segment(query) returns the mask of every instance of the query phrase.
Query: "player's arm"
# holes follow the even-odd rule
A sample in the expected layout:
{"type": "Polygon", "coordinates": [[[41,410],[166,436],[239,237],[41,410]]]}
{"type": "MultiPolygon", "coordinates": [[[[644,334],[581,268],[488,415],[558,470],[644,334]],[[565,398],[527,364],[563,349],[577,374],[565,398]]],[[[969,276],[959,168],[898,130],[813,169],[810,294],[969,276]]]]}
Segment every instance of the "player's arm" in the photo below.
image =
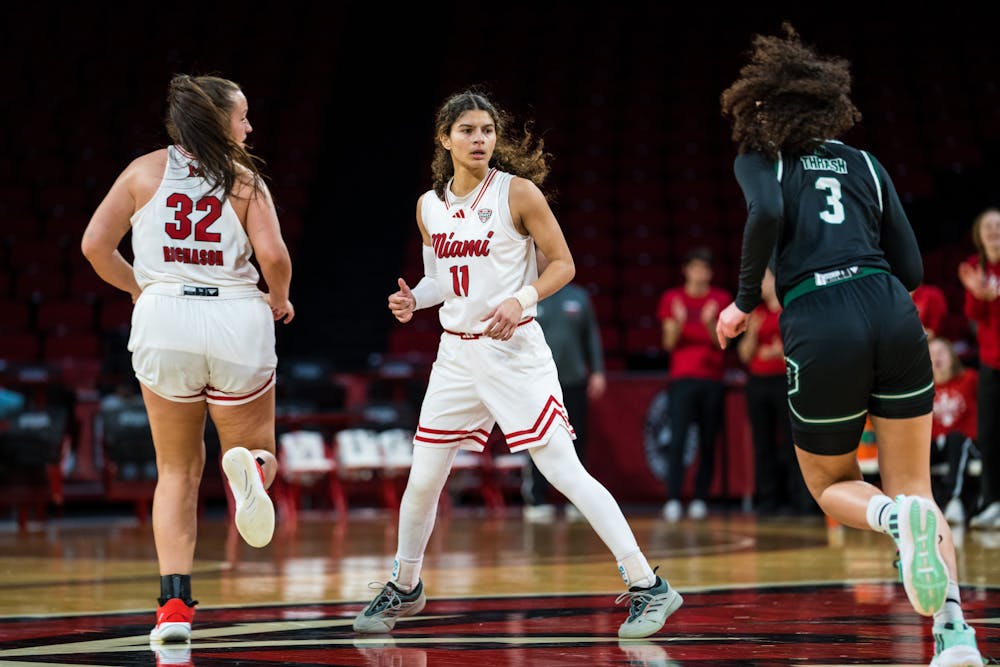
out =
{"type": "Polygon", "coordinates": [[[761,284],[783,222],[783,199],[780,185],[775,175],[773,161],[762,153],[755,152],[738,155],[734,163],[734,173],[744,195],[747,211],[747,219],[744,229],[738,292],[734,301],[721,312],[716,327],[716,335],[720,347],[725,349],[728,339],[734,338],[746,329],[750,312],[761,302],[761,284]]]}
{"type": "Polygon", "coordinates": [[[509,205],[514,226],[519,233],[532,236],[536,245],[550,262],[542,273],[532,285],[526,285],[500,303],[482,319],[488,322],[484,334],[495,339],[508,340],[520,322],[523,311],[556,292],[571,281],[575,274],[575,265],[562,231],[542,192],[534,183],[527,179],[516,177],[510,181],[509,205]]]}
{"type": "Polygon", "coordinates": [[[915,289],[923,280],[923,266],[921,254],[916,238],[889,174],[873,156],[869,155],[875,164],[883,194],[883,211],[880,244],[893,274],[899,279],[908,291],[915,289]]]}
{"type": "Polygon", "coordinates": [[[417,201],[416,221],[422,240],[422,259],[424,275],[412,291],[415,300],[414,309],[421,309],[436,306],[444,301],[437,283],[437,258],[432,245],[432,240],[422,221],[422,195],[417,201]]]}
{"type": "Polygon", "coordinates": [[[250,196],[246,216],[246,230],[268,289],[267,299],[276,321],[291,322],[295,314],[294,308],[289,299],[292,268],[289,252],[283,239],[277,214],[271,195],[265,183],[261,181],[256,189],[248,182],[244,181],[242,185],[243,194],[250,196]]]}
{"type": "Polygon", "coordinates": [[[444,299],[438,288],[436,278],[436,257],[432,245],[432,240],[422,221],[422,202],[423,196],[417,199],[416,214],[416,219],[422,242],[422,255],[424,275],[418,283],[411,289],[402,277],[397,277],[398,290],[389,296],[388,301],[389,309],[399,322],[405,323],[409,321],[416,310],[435,306],[442,303],[444,299]]]}
{"type": "Polygon", "coordinates": [[[81,242],[81,251],[101,278],[110,284],[130,294],[134,303],[141,291],[135,278],[133,268],[118,250],[119,244],[130,228],[130,219],[135,210],[135,199],[130,186],[137,169],[136,162],[132,162],[119,176],[95,211],[84,232],[81,242]]]}
{"type": "Polygon", "coordinates": [[[750,313],[761,301],[761,284],[782,225],[784,212],[781,188],[775,174],[773,160],[760,153],[749,153],[738,156],[734,163],[734,173],[744,195],[747,211],[747,219],[744,229],[738,291],[734,301],[743,313],[750,313]]]}
{"type": "Polygon", "coordinates": [[[572,280],[575,275],[575,264],[561,228],[545,197],[540,190],[532,181],[522,178],[513,178],[510,185],[510,206],[513,219],[518,231],[530,235],[538,247],[548,260],[548,265],[532,286],[537,294],[536,302],[544,299],[558,291],[572,280]]]}

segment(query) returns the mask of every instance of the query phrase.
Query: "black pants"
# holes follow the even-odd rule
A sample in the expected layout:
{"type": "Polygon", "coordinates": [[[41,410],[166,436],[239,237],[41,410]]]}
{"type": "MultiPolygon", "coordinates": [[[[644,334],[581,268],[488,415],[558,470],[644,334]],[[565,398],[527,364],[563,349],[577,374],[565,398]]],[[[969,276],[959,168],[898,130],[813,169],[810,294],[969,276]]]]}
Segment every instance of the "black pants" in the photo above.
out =
{"type": "Polygon", "coordinates": [[[785,374],[767,376],[749,375],[746,386],[747,411],[753,438],[755,471],[755,509],[764,513],[776,511],[784,506],[803,513],[814,510],[816,506],[806,487],[794,453],[787,400],[787,379],[785,374]]]}
{"type": "MultiPolygon", "coordinates": [[[[581,462],[585,464],[588,409],[587,384],[582,384],[563,387],[563,401],[570,421],[576,435],[574,445],[581,462]]],[[[523,494],[526,503],[532,505],[546,504],[550,502],[551,486],[547,480],[536,467],[532,458],[529,476],[524,485],[523,494]]]]}
{"type": "Polygon", "coordinates": [[[936,442],[931,444],[931,465],[947,463],[947,471],[943,476],[935,478],[933,488],[935,500],[942,508],[953,498],[960,498],[965,495],[967,476],[965,471],[970,461],[981,456],[975,443],[965,435],[959,432],[951,432],[945,436],[943,446],[939,447],[936,442]]]}
{"type": "Polygon", "coordinates": [[[977,419],[977,433],[978,447],[982,457],[981,494],[984,506],[1000,500],[1000,370],[982,364],[979,369],[977,419]]]}
{"type": "Polygon", "coordinates": [[[699,428],[698,456],[695,462],[698,466],[695,487],[695,497],[704,500],[708,498],[713,477],[716,441],[724,420],[724,399],[725,385],[720,381],[701,379],[676,379],[670,383],[668,408],[671,431],[671,445],[669,449],[667,499],[680,499],[686,472],[684,465],[684,452],[687,432],[691,423],[697,423],[699,428]]]}

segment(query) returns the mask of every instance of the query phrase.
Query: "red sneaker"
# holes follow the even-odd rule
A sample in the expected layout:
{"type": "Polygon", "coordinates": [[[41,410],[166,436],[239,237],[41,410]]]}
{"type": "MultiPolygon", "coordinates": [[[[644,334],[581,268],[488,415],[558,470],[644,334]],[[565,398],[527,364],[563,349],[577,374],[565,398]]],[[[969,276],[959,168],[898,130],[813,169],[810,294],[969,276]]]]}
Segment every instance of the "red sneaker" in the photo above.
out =
{"type": "Polygon", "coordinates": [[[185,642],[190,641],[191,625],[195,612],[195,607],[190,607],[178,598],[171,598],[163,605],[158,608],[156,626],[150,631],[150,640],[162,642],[185,642]]]}

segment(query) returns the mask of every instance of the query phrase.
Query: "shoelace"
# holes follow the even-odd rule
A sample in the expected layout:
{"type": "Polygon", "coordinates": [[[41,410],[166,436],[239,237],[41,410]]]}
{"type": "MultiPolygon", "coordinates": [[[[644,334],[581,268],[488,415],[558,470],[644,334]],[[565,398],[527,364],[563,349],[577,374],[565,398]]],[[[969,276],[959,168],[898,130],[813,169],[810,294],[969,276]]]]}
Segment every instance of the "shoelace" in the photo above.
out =
{"type": "Polygon", "coordinates": [[[379,594],[373,602],[371,606],[372,610],[382,610],[387,609],[396,610],[402,607],[403,601],[399,593],[392,587],[388,583],[384,584],[380,582],[369,582],[368,587],[376,590],[381,589],[379,594]]]}
{"type": "Polygon", "coordinates": [[[663,602],[660,600],[656,600],[657,596],[647,591],[627,591],[619,595],[615,601],[616,605],[627,599],[630,599],[629,620],[632,620],[640,616],[645,609],[649,607],[654,608],[663,602]]]}

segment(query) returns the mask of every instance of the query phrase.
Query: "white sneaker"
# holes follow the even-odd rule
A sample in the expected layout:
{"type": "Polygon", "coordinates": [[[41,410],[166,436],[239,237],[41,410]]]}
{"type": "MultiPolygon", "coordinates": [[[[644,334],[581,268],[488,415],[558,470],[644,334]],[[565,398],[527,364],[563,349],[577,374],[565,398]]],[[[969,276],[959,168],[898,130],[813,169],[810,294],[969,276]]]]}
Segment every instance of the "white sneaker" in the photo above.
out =
{"type": "Polygon", "coordinates": [[[631,587],[616,599],[616,605],[625,600],[629,600],[629,616],[620,626],[618,634],[619,638],[642,638],[650,636],[662,628],[667,618],[683,604],[683,597],[661,577],[656,576],[655,585],[649,588],[631,587]]]}
{"type": "Polygon", "coordinates": [[[695,499],[688,505],[688,517],[694,520],[702,520],[706,518],[708,512],[706,503],[700,499],[695,499]]]}
{"type": "Polygon", "coordinates": [[[983,667],[984,661],[976,643],[975,630],[963,621],[959,627],[950,622],[940,625],[934,624],[933,633],[935,644],[935,654],[929,667],[983,667]]]}
{"type": "Polygon", "coordinates": [[[264,547],[270,542],[274,532],[275,516],[273,504],[263,484],[264,474],[260,466],[248,449],[241,447],[233,447],[224,454],[222,461],[222,466],[233,494],[236,506],[235,523],[244,540],[253,547],[264,547]]]}
{"type": "Polygon", "coordinates": [[[379,588],[379,593],[356,617],[353,624],[353,628],[357,633],[372,634],[384,634],[392,630],[399,618],[416,615],[424,608],[426,601],[422,580],[420,580],[414,590],[408,593],[402,593],[392,581],[383,584],[373,583],[368,587],[379,588]]]}
{"type": "Polygon", "coordinates": [[[1000,527],[1000,502],[994,501],[982,511],[971,519],[969,523],[970,528],[982,528],[986,529],[1000,527]]]}
{"type": "Polygon", "coordinates": [[[965,521],[965,513],[963,504],[959,498],[952,498],[948,503],[944,512],[944,517],[949,524],[956,525],[962,525],[965,521]]]}
{"type": "Polygon", "coordinates": [[[668,501],[664,506],[662,512],[664,519],[671,523],[676,523],[682,516],[683,512],[682,503],[678,500],[674,499],[668,501]]]}
{"type": "Polygon", "coordinates": [[[545,522],[550,521],[555,518],[555,506],[548,504],[542,504],[538,505],[524,505],[522,512],[524,520],[531,522],[545,522]]]}
{"type": "Polygon", "coordinates": [[[916,612],[925,616],[933,616],[945,603],[949,578],[946,564],[941,556],[939,544],[941,534],[937,527],[938,515],[932,502],[924,497],[898,495],[889,518],[890,533],[896,543],[899,553],[900,574],[905,591],[916,612]]]}

